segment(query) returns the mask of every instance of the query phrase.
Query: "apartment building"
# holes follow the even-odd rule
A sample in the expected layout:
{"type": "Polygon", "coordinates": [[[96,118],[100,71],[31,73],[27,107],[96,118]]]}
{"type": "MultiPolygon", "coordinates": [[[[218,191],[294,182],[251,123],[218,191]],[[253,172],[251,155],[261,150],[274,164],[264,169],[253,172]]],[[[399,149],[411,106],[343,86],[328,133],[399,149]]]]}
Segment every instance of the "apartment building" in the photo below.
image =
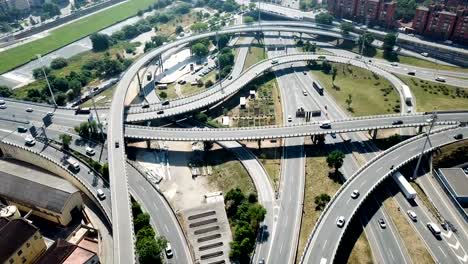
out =
{"type": "Polygon", "coordinates": [[[327,4],[328,4],[328,10],[331,14],[337,18],[343,18],[350,19],[361,22],[367,24],[381,25],[386,27],[393,26],[394,22],[393,18],[396,10],[396,1],[372,0],[329,0],[327,4]]]}
{"type": "Polygon", "coordinates": [[[436,39],[451,40],[466,44],[468,44],[468,7],[459,6],[456,8],[448,8],[444,5],[432,5],[428,7],[418,7],[414,17],[412,26],[415,32],[415,33],[436,39]]]}

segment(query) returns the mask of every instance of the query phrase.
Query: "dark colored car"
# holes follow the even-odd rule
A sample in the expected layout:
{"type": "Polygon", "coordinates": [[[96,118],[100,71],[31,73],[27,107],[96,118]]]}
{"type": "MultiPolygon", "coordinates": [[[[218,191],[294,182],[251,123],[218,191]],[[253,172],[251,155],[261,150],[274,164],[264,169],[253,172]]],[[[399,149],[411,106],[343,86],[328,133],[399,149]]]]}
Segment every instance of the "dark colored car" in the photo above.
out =
{"type": "Polygon", "coordinates": [[[463,138],[463,134],[458,134],[454,136],[455,137],[453,138],[458,140],[463,138]]]}
{"type": "Polygon", "coordinates": [[[168,105],[171,103],[167,100],[165,101],[164,102],[163,100],[162,105],[166,106],[164,105],[168,105]]]}
{"type": "Polygon", "coordinates": [[[401,120],[396,120],[392,122],[392,125],[399,125],[403,124],[403,121],[401,120]]]}
{"type": "Polygon", "coordinates": [[[158,110],[160,111],[157,111],[158,116],[159,115],[164,114],[164,111],[162,110],[158,110]]]}

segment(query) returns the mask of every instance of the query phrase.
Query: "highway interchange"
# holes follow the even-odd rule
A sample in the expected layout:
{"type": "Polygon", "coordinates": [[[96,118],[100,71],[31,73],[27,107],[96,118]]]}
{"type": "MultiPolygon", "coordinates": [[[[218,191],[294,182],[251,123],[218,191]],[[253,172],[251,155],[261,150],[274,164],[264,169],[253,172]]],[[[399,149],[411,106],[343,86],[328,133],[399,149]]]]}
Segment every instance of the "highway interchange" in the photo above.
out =
{"type": "MultiPolygon", "coordinates": [[[[305,123],[296,123],[283,126],[237,129],[184,129],[149,127],[142,127],[130,125],[124,126],[124,122],[148,120],[181,114],[206,107],[220,101],[239,90],[243,86],[272,66],[271,59],[258,63],[242,74],[237,65],[233,74],[234,78],[225,82],[222,89],[216,87],[204,94],[177,100],[168,107],[164,107],[164,115],[155,115],[155,111],[163,107],[157,104],[142,112],[138,105],[125,109],[124,103],[127,89],[138,72],[147,65],[148,61],[167,50],[183,45],[187,42],[217,34],[241,32],[253,32],[261,30],[268,32],[301,32],[305,34],[321,34],[337,36],[337,32],[331,32],[301,28],[297,25],[283,28],[279,26],[289,22],[279,22],[277,26],[245,27],[241,26],[191,37],[174,42],[150,52],[133,64],[127,71],[119,83],[109,113],[106,109],[99,111],[106,114],[108,139],[107,145],[111,179],[111,186],[110,190],[103,187],[112,199],[107,199],[104,204],[105,211],[112,216],[114,243],[114,263],[131,263],[135,261],[132,223],[129,202],[128,191],[144,204],[154,204],[149,200],[159,197],[153,208],[148,209],[157,215],[161,214],[161,207],[165,216],[153,221],[159,232],[173,238],[175,233],[179,238],[171,240],[176,252],[181,253],[179,263],[192,262],[185,240],[175,217],[168,205],[142,175],[126,162],[124,144],[124,137],[143,139],[174,140],[192,141],[196,140],[227,141],[249,139],[290,138],[285,140],[285,146],[295,146],[284,151],[283,173],[299,175],[298,182],[290,182],[292,177],[282,177],[282,194],[295,193],[286,200],[283,196],[279,201],[279,212],[294,217],[280,217],[274,229],[273,242],[266,251],[267,257],[285,263],[290,263],[294,260],[296,247],[289,244],[297,242],[298,236],[296,232],[301,210],[301,192],[295,192],[292,186],[303,191],[304,159],[297,157],[297,152],[302,153],[303,136],[364,131],[375,129],[427,126],[429,115],[417,114],[386,116],[337,120],[333,120],[331,129],[321,129],[319,122],[305,123]],[[288,150],[294,152],[294,158],[289,158],[288,150]],[[403,124],[392,124],[398,120],[402,120],[403,124]],[[143,193],[156,196],[141,197],[143,193]],[[292,213],[281,212],[286,208],[292,213]]],[[[328,241],[340,241],[345,229],[336,228],[335,219],[340,215],[346,215],[349,220],[365,198],[391,171],[387,169],[394,165],[394,170],[420,154],[420,147],[425,138],[421,137],[410,142],[406,142],[399,148],[381,155],[349,178],[328,206],[313,232],[304,257],[305,263],[320,263],[321,257],[332,261],[339,243],[326,247],[328,241]],[[349,191],[357,188],[361,190],[361,196],[350,204],[349,191]]],[[[6,131],[16,126],[8,123],[29,122],[40,125],[44,116],[52,108],[45,106],[34,106],[35,110],[32,114],[24,114],[25,104],[8,101],[8,115],[1,116],[6,127],[2,131],[5,141],[22,144],[23,137],[6,131]]],[[[57,109],[53,118],[57,131],[63,131],[84,121],[86,117],[74,114],[72,110],[57,109]]],[[[290,114],[294,114],[298,103],[305,104],[310,103],[303,97],[285,96],[283,89],[289,75],[282,75],[278,80],[283,99],[284,119],[290,114]]],[[[319,58],[314,54],[290,55],[277,57],[279,62],[275,72],[285,71],[289,74],[293,73],[287,64],[296,63],[319,58]]],[[[466,128],[453,128],[431,135],[431,142],[433,147],[447,144],[454,141],[453,136],[459,133],[468,136],[466,128]]],[[[440,113],[438,117],[439,125],[457,125],[468,120],[468,113],[462,112],[440,113]]],[[[327,56],[329,60],[340,58],[337,62],[348,63],[363,67],[373,67],[363,61],[351,57],[327,56]]],[[[37,143],[34,148],[48,150],[43,153],[59,161],[63,160],[62,153],[37,143]]],[[[402,82],[387,72],[393,71],[376,67],[374,71],[388,78],[397,88],[402,82]]],[[[87,184],[92,183],[92,178],[83,171],[76,176],[87,180],[87,184]]],[[[272,195],[271,188],[265,199],[260,195],[260,202],[269,203],[272,195]]],[[[236,147],[236,144],[226,142],[224,147],[236,147]]],[[[240,157],[245,157],[246,153],[235,153],[240,157]]],[[[279,53],[271,52],[268,56],[277,56],[279,53]]]]}

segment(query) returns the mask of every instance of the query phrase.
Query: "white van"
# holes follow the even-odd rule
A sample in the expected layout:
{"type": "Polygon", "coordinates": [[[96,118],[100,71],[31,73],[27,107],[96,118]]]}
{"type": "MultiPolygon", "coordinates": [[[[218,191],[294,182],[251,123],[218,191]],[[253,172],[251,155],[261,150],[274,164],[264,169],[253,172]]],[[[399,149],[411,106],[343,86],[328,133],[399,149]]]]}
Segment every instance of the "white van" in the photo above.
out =
{"type": "Polygon", "coordinates": [[[321,122],[320,127],[321,128],[331,128],[331,122],[329,120],[325,120],[321,122]]]}
{"type": "Polygon", "coordinates": [[[90,147],[86,147],[86,154],[90,156],[91,156],[95,154],[95,150],[94,149],[90,147]]]}
{"type": "Polygon", "coordinates": [[[431,222],[427,223],[427,225],[428,229],[432,232],[434,236],[439,237],[440,237],[441,231],[439,227],[435,224],[431,222]]]}
{"type": "Polygon", "coordinates": [[[70,158],[67,159],[67,161],[72,168],[76,171],[78,171],[80,169],[78,161],[77,161],[74,159],[70,157],[70,158]]]}
{"type": "Polygon", "coordinates": [[[101,190],[103,189],[97,189],[97,195],[100,200],[104,200],[106,197],[105,193],[101,190]]]}
{"type": "Polygon", "coordinates": [[[0,100],[0,105],[4,105],[5,103],[5,101],[4,100],[0,100]]]}

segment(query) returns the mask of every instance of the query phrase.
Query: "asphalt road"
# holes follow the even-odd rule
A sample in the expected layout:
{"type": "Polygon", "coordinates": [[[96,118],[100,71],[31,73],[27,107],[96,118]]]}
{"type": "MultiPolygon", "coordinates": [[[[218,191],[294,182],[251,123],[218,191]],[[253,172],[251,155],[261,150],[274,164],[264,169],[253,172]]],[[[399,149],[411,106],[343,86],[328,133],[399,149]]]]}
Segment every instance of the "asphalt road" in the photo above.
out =
{"type": "MultiPolygon", "coordinates": [[[[329,208],[324,211],[322,218],[313,234],[311,242],[307,248],[303,262],[308,263],[320,263],[321,259],[324,258],[331,261],[336,251],[340,240],[347,226],[351,217],[353,216],[364,199],[368,196],[375,186],[388,176],[392,171],[397,170],[403,164],[399,163],[411,159],[420,155],[422,146],[426,140],[426,137],[421,137],[389,152],[370,163],[346,182],[339,192],[329,204],[329,208]],[[344,229],[336,226],[336,219],[340,216],[345,216],[346,222],[344,229]],[[362,194],[356,199],[350,197],[351,192],[356,189],[362,194]],[[333,247],[324,247],[328,241],[332,241],[337,244],[333,247]],[[393,170],[388,169],[392,166],[394,166],[393,170]]],[[[460,133],[467,137],[468,133],[468,128],[457,128],[430,135],[430,146],[435,147],[454,142],[453,136],[460,133]]]]}
{"type": "MultiPolygon", "coordinates": [[[[361,214],[361,221],[364,225],[364,230],[372,251],[373,260],[378,263],[412,263],[402,242],[385,212],[381,207],[379,201],[372,199],[366,205],[376,207],[375,211],[367,210],[361,214]],[[384,232],[378,223],[377,219],[384,219],[388,223],[388,227],[384,232]]],[[[327,148],[333,149],[337,148],[346,153],[344,164],[341,170],[345,178],[349,178],[359,167],[357,163],[355,155],[369,156],[367,152],[366,146],[361,140],[356,133],[347,133],[346,135],[353,141],[350,143],[345,143],[340,136],[336,137],[326,137],[327,148]]],[[[296,72],[292,78],[298,78],[303,89],[309,94],[303,98],[310,98],[313,102],[322,112],[322,119],[340,120],[348,117],[340,108],[330,95],[325,91],[323,95],[319,95],[309,84],[313,81],[313,77],[309,74],[304,74],[296,72]]]]}
{"type": "MultiPolygon", "coordinates": [[[[417,114],[413,115],[402,115],[380,116],[342,120],[331,120],[331,129],[326,129],[320,128],[320,122],[294,124],[290,124],[283,126],[250,127],[242,128],[232,128],[212,129],[206,128],[202,129],[198,128],[188,129],[136,126],[126,126],[125,137],[145,139],[171,140],[178,141],[216,141],[237,140],[266,139],[277,138],[300,137],[319,134],[326,134],[365,131],[376,129],[406,127],[410,127],[427,126],[427,121],[432,115],[417,114]],[[398,125],[392,123],[400,120],[404,123],[398,125]]],[[[468,121],[468,113],[463,112],[457,113],[439,113],[437,121],[438,124],[454,124],[460,121],[468,121]]]]}
{"type": "MultiPolygon", "coordinates": [[[[296,256],[302,213],[305,179],[305,159],[303,147],[304,138],[301,137],[285,139],[281,164],[281,179],[279,193],[279,208],[273,212],[277,219],[276,228],[273,237],[273,243],[270,252],[266,261],[277,263],[294,263],[296,256]]],[[[294,116],[297,105],[302,103],[302,96],[299,96],[302,92],[298,86],[291,82],[287,75],[283,75],[282,73],[289,70],[286,65],[282,65],[274,68],[280,93],[283,111],[283,122],[288,123],[288,116],[294,116]]],[[[279,46],[283,45],[283,39],[278,37],[275,33],[265,35],[265,44],[279,46]]],[[[267,52],[269,57],[281,54],[287,51],[279,49],[267,52]]],[[[294,120],[291,122],[298,122],[294,120]]]]}

